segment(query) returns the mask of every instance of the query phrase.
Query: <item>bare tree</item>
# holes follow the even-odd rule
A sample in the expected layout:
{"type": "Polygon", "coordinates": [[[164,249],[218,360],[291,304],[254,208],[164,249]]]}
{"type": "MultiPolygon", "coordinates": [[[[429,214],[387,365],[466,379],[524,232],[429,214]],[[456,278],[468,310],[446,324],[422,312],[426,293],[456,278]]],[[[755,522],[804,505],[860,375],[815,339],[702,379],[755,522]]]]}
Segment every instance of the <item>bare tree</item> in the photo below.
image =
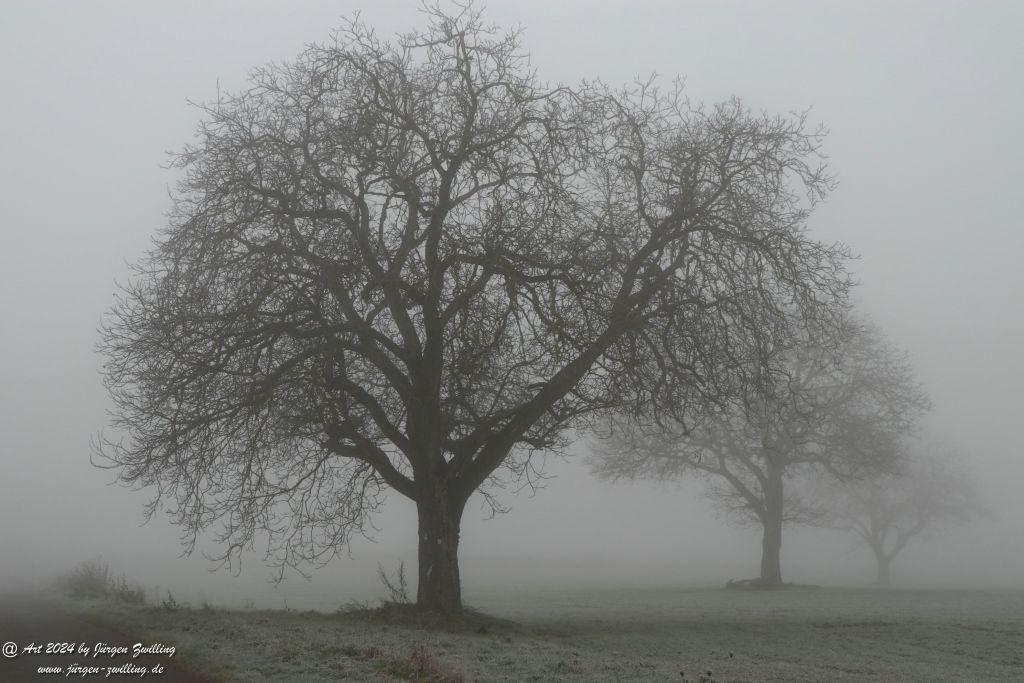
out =
{"type": "Polygon", "coordinates": [[[954,463],[963,459],[952,454],[936,455],[937,446],[924,447],[918,443],[915,453],[903,471],[863,480],[828,483],[819,490],[817,495],[828,500],[828,514],[823,521],[825,525],[854,532],[873,552],[877,566],[876,584],[886,587],[890,586],[890,570],[892,562],[911,540],[950,524],[965,522],[986,512],[979,502],[979,493],[976,481],[963,467],[954,463]]]}
{"type": "Polygon", "coordinates": [[[204,106],[197,141],[175,158],[183,173],[168,225],[125,287],[104,326],[105,379],[115,404],[112,435],[102,437],[96,449],[124,482],[156,488],[149,514],[166,503],[192,549],[199,533],[213,526],[229,566],[259,537],[268,537],[267,559],[283,570],[331,560],[392,490],[415,501],[419,520],[418,605],[448,610],[460,608],[459,525],[468,498],[478,490],[492,505],[494,486],[525,474],[535,451],[560,449],[598,413],[670,394],[674,406],[699,406],[721,394],[749,365],[736,339],[783,334],[794,305],[808,324],[826,325],[848,288],[845,247],[820,244],[804,234],[808,211],[831,185],[817,154],[822,132],[806,130],[804,119],[751,114],[736,100],[706,110],[646,81],[616,92],[598,84],[553,88],[536,80],[516,34],[488,28],[472,7],[453,13],[427,8],[428,27],[387,43],[357,19],[292,62],[257,68],[247,89],[204,106]]]}
{"type": "Polygon", "coordinates": [[[665,420],[653,425],[629,419],[616,419],[607,438],[595,442],[593,462],[596,473],[609,479],[644,477],[670,479],[696,473],[708,480],[710,496],[738,523],[758,523],[763,530],[760,576],[757,584],[764,587],[782,586],[781,547],[784,524],[812,521],[823,513],[817,505],[800,495],[798,485],[817,472],[844,479],[895,470],[900,466],[899,440],[929,403],[914,380],[906,357],[885,342],[871,326],[851,324],[835,330],[840,342],[833,349],[808,340],[791,347],[778,347],[757,377],[743,387],[737,400],[705,423],[689,428],[665,420]]]}

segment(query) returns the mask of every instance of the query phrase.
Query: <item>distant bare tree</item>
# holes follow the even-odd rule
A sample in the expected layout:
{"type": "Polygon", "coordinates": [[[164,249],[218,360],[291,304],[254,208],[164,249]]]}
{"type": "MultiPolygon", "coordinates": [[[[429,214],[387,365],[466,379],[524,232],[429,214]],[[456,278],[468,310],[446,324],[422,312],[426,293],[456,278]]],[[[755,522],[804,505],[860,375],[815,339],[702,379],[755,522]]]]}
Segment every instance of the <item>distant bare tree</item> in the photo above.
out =
{"type": "Polygon", "coordinates": [[[782,586],[780,559],[783,525],[811,521],[823,513],[788,485],[821,471],[838,478],[860,477],[870,473],[894,471],[900,466],[900,440],[929,403],[913,378],[906,356],[894,349],[870,326],[852,324],[837,330],[840,340],[834,349],[808,342],[777,350],[763,373],[745,386],[738,399],[706,423],[688,429],[673,423],[646,424],[628,419],[616,419],[607,438],[596,441],[592,462],[597,473],[606,478],[652,478],[662,480],[694,474],[703,475],[710,487],[709,493],[736,521],[759,523],[763,530],[760,587],[782,586]]]}
{"type": "Polygon", "coordinates": [[[784,336],[794,306],[806,324],[826,325],[846,294],[845,247],[819,244],[804,233],[808,211],[830,186],[817,153],[822,133],[805,129],[804,119],[751,114],[735,100],[706,110],[647,82],[616,92],[603,86],[549,87],[537,81],[516,35],[487,27],[472,7],[452,13],[427,8],[428,28],[387,43],[357,20],[337,32],[332,43],[311,46],[295,61],[257,69],[248,88],[204,107],[197,142],[175,158],[184,171],[169,224],[123,290],[102,331],[106,382],[115,403],[114,436],[103,437],[97,449],[123,481],[157,490],[148,514],[167,503],[192,549],[200,532],[214,526],[229,565],[260,536],[269,538],[267,558],[281,569],[329,561],[366,523],[389,489],[415,501],[419,522],[418,605],[450,610],[461,607],[458,553],[460,521],[469,496],[479,490],[491,504],[493,486],[528,473],[533,452],[562,449],[597,413],[652,402],[695,410],[723,396],[749,366],[750,339],[784,336]]]}
{"type": "Polygon", "coordinates": [[[826,483],[817,496],[827,499],[828,514],[823,521],[825,525],[854,532],[872,549],[877,565],[877,585],[890,586],[890,570],[892,562],[911,540],[951,524],[966,522],[986,511],[980,503],[977,483],[966,469],[954,463],[962,458],[951,455],[935,455],[939,448],[918,446],[915,454],[902,472],[856,481],[826,483]]]}

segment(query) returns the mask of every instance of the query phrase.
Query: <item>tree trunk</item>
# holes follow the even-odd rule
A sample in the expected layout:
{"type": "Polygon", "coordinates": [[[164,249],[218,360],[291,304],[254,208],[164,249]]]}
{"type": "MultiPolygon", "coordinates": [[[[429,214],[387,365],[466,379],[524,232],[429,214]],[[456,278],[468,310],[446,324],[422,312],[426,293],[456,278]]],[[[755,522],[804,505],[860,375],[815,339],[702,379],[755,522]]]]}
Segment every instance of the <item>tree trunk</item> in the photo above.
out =
{"type": "Polygon", "coordinates": [[[781,514],[765,521],[763,534],[760,581],[763,586],[782,586],[780,555],[781,557],[782,525],[781,514]]]}
{"type": "Polygon", "coordinates": [[[423,500],[417,501],[418,523],[418,575],[417,606],[451,612],[462,610],[461,587],[458,560],[458,549],[461,518],[464,504],[453,501],[450,496],[440,493],[423,496],[423,500]]]}
{"type": "Polygon", "coordinates": [[[890,567],[892,558],[885,555],[885,553],[876,548],[875,553],[877,564],[877,577],[876,584],[881,587],[890,587],[890,567]]]}
{"type": "Polygon", "coordinates": [[[762,586],[771,587],[777,587],[782,585],[781,569],[781,552],[783,517],[783,486],[781,472],[776,468],[769,465],[765,490],[765,513],[762,519],[763,527],[763,534],[760,581],[762,586]]]}

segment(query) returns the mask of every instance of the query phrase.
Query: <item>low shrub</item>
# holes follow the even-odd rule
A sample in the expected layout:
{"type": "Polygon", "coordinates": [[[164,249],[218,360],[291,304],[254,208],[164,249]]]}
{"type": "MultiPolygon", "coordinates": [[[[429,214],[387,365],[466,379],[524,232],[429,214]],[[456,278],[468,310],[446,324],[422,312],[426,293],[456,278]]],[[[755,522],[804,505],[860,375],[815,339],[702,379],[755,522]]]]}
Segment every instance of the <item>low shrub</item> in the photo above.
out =
{"type": "Polygon", "coordinates": [[[167,593],[167,598],[161,601],[161,606],[164,610],[172,612],[178,610],[181,606],[169,590],[167,593]]]}
{"type": "Polygon", "coordinates": [[[129,604],[140,605],[145,604],[145,590],[140,584],[127,580],[123,572],[118,581],[112,581],[108,589],[109,595],[121,601],[129,604]]]}
{"type": "Polygon", "coordinates": [[[69,574],[58,578],[57,585],[66,594],[74,598],[113,598],[131,604],[141,605],[145,603],[145,591],[141,585],[127,579],[123,573],[116,580],[111,574],[108,563],[99,557],[93,560],[84,561],[69,574]]]}
{"type": "Polygon", "coordinates": [[[390,577],[382,564],[378,562],[378,576],[388,595],[387,599],[381,602],[385,605],[408,605],[412,602],[409,596],[404,561],[399,563],[397,570],[393,579],[390,577]]]}
{"type": "Polygon", "coordinates": [[[112,585],[109,570],[109,564],[99,558],[84,561],[69,574],[58,578],[58,584],[65,593],[74,598],[91,598],[106,597],[112,585]]]}

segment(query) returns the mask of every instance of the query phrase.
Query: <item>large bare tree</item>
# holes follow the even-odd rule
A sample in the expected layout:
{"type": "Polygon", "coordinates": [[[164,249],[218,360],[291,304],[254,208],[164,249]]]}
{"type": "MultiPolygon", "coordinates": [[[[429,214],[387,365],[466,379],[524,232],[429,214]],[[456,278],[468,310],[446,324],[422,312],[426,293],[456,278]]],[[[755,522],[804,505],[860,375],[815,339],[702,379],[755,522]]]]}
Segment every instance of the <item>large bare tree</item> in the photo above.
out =
{"type": "Polygon", "coordinates": [[[855,533],[873,552],[877,568],[876,581],[879,586],[889,587],[891,564],[912,540],[951,524],[964,523],[987,512],[979,502],[980,496],[977,481],[962,465],[962,457],[938,446],[919,443],[913,448],[913,455],[901,471],[861,480],[827,482],[815,492],[827,514],[819,523],[855,533]]]}
{"type": "Polygon", "coordinates": [[[515,34],[487,28],[474,8],[451,12],[427,8],[427,28],[386,42],[357,20],[347,24],[326,44],[311,46],[293,62],[256,69],[246,89],[203,106],[197,140],[175,158],[183,172],[169,223],[120,295],[102,330],[106,381],[115,403],[112,430],[97,448],[125,482],[155,488],[151,512],[165,504],[193,547],[200,532],[213,527],[229,564],[258,538],[268,538],[267,559],[283,569],[329,561],[366,523],[389,489],[415,502],[419,520],[418,605],[451,610],[461,606],[458,554],[460,520],[469,497],[522,473],[533,452],[560,448],[598,412],[668,397],[661,405],[699,407],[723,394],[750,368],[751,340],[783,334],[794,306],[805,320],[826,325],[848,289],[844,247],[817,243],[804,232],[809,209],[830,187],[818,154],[821,132],[807,129],[803,118],[752,114],[736,100],[704,109],[648,81],[616,91],[599,84],[554,87],[538,82],[515,34]]]}
{"type": "Polygon", "coordinates": [[[813,476],[823,474],[844,479],[863,477],[872,473],[897,471],[901,464],[901,439],[929,403],[913,378],[906,356],[887,344],[871,326],[849,322],[835,329],[834,343],[808,337],[792,346],[777,346],[731,402],[705,422],[687,428],[668,419],[653,423],[618,416],[606,438],[596,441],[592,461],[597,474],[610,479],[643,477],[661,480],[696,474],[707,480],[711,497],[737,522],[759,524],[763,530],[759,587],[781,587],[781,549],[784,524],[817,520],[824,512],[798,489],[813,476]]]}

